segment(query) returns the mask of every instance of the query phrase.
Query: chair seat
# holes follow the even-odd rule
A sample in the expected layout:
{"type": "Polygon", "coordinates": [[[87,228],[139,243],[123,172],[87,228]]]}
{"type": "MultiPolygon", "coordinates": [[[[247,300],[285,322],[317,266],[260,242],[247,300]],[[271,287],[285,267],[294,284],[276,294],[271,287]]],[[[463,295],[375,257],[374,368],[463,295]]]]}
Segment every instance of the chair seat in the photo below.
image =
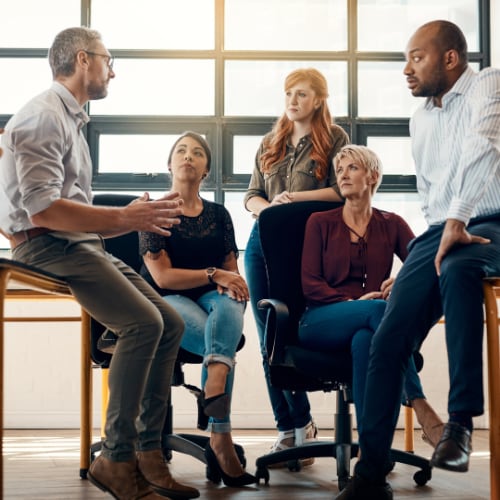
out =
{"type": "Polygon", "coordinates": [[[311,380],[306,383],[304,390],[312,391],[317,390],[336,390],[340,385],[350,383],[352,379],[352,364],[351,355],[349,351],[342,353],[338,351],[334,353],[312,351],[296,345],[291,345],[286,347],[285,352],[285,359],[290,361],[291,365],[295,367],[295,370],[301,374],[301,377],[307,377],[311,380]],[[317,384],[318,388],[313,387],[317,384]]]}
{"type": "MultiPolygon", "coordinates": [[[[0,258],[0,269],[5,272],[9,272],[9,285],[14,284],[15,288],[35,290],[39,290],[45,293],[49,292],[57,294],[67,295],[71,295],[68,283],[62,278],[54,274],[26,264],[7,258],[0,258]]],[[[11,288],[8,289],[10,294],[11,288]]]]}

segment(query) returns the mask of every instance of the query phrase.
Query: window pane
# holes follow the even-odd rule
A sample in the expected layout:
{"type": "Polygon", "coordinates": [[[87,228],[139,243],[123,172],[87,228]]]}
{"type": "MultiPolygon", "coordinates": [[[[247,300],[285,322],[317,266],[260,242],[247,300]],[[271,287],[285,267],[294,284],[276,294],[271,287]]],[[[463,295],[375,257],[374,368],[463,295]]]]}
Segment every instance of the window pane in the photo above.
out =
{"type": "Polygon", "coordinates": [[[379,137],[369,136],[367,139],[367,146],[377,153],[381,160],[383,165],[383,171],[384,175],[388,174],[405,175],[415,175],[415,169],[411,151],[411,139],[408,137],[379,137]]]}
{"type": "Polygon", "coordinates": [[[16,112],[29,100],[44,90],[50,87],[52,82],[52,75],[47,58],[0,58],[0,75],[16,75],[12,78],[2,78],[0,86],[0,114],[12,114],[16,112]]]}
{"type": "MultiPolygon", "coordinates": [[[[0,249],[10,249],[10,244],[9,240],[2,235],[0,233],[0,249]]],[[[6,257],[8,256],[6,255],[5,255],[6,257]]],[[[2,254],[1,256],[3,256],[2,254]]]]}
{"type": "Polygon", "coordinates": [[[263,137],[264,136],[235,136],[233,139],[233,174],[251,174],[254,167],[254,161],[257,150],[263,137]]]}
{"type": "Polygon", "coordinates": [[[14,1],[3,1],[1,6],[0,23],[0,47],[35,48],[45,48],[50,47],[56,34],[70,26],[81,26],[81,14],[80,0],[16,0],[14,1]]]}
{"type": "Polygon", "coordinates": [[[360,62],[358,68],[358,80],[359,84],[358,97],[358,114],[362,117],[410,117],[413,111],[421,102],[422,98],[414,98],[406,85],[406,81],[403,72],[405,62],[360,62]]]}
{"type": "MultiPolygon", "coordinates": [[[[250,213],[244,207],[243,200],[245,193],[243,192],[225,192],[225,200],[224,205],[228,210],[230,212],[235,230],[237,246],[240,250],[245,248],[252,228],[255,221],[250,213]]],[[[243,268],[239,270],[243,273],[243,268]]]]}
{"type": "Polygon", "coordinates": [[[343,0],[225,0],[225,50],[243,50],[326,51],[339,51],[347,49],[347,2],[343,0]]]}
{"type": "Polygon", "coordinates": [[[428,226],[423,216],[419,195],[416,193],[383,193],[377,192],[374,197],[373,202],[373,206],[380,209],[394,212],[404,218],[416,235],[420,234],[426,230],[428,226]]]}
{"type": "Polygon", "coordinates": [[[409,38],[418,27],[426,22],[436,19],[443,19],[451,21],[460,26],[466,36],[469,51],[479,51],[479,12],[477,0],[358,0],[358,51],[391,51],[400,52],[404,51],[409,38]],[[376,27],[376,36],[374,36],[374,27],[376,27]]]}
{"type": "Polygon", "coordinates": [[[225,114],[232,116],[236,115],[259,116],[279,116],[283,113],[285,103],[284,82],[287,75],[293,70],[299,68],[313,67],[322,72],[328,82],[330,96],[328,100],[330,109],[334,116],[347,116],[347,64],[343,62],[305,61],[239,61],[233,60],[226,62],[225,71],[225,114]]]}
{"type": "Polygon", "coordinates": [[[105,99],[90,102],[90,114],[143,115],[214,115],[214,60],[185,59],[116,59],[114,69],[117,77],[111,81],[109,87],[109,95],[105,99]]]}
{"type": "Polygon", "coordinates": [[[176,2],[161,0],[92,0],[91,21],[93,27],[101,32],[108,48],[155,49],[176,50],[214,49],[214,30],[215,24],[214,17],[215,9],[213,0],[184,0],[180,2],[176,2]]]}
{"type": "Polygon", "coordinates": [[[99,139],[99,173],[127,173],[148,174],[167,173],[167,160],[170,149],[179,135],[120,135],[102,134],[99,139]]]}

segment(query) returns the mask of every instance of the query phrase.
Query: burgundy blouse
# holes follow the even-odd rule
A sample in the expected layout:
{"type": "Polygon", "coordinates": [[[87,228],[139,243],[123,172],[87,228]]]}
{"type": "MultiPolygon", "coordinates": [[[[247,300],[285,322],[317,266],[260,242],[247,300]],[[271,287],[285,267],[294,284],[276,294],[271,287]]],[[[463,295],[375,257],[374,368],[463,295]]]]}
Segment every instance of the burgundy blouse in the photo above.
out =
{"type": "Polygon", "coordinates": [[[317,305],[355,299],[366,293],[379,290],[383,281],[390,277],[395,253],[403,262],[408,254],[407,245],[415,236],[406,222],[396,214],[379,210],[374,208],[366,233],[366,248],[363,256],[358,253],[358,243],[352,243],[349,228],[342,220],[342,207],[328,211],[315,213],[310,216],[306,225],[302,259],[302,287],[308,305],[317,305]],[[360,270],[362,266],[366,276],[364,280],[360,270]],[[366,287],[362,288],[365,280],[366,287]]]}

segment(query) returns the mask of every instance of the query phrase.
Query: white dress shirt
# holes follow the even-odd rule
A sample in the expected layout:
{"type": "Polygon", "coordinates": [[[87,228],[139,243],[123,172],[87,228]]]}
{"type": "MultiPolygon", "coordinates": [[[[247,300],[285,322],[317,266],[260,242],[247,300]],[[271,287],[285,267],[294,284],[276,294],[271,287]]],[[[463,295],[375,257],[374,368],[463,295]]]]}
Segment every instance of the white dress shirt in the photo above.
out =
{"type": "Polygon", "coordinates": [[[451,218],[467,223],[474,217],[500,213],[500,68],[487,68],[477,73],[468,67],[451,89],[443,96],[441,108],[434,106],[432,98],[428,98],[416,112],[410,121],[410,134],[412,138],[412,150],[416,165],[417,185],[421,200],[424,215],[429,225],[440,224],[451,218]]]}

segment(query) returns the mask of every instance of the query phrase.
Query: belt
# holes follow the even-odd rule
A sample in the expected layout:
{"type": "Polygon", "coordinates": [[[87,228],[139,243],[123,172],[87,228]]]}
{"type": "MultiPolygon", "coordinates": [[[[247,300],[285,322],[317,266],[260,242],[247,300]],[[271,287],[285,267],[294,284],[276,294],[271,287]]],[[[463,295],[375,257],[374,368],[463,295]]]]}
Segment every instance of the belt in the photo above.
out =
{"type": "Polygon", "coordinates": [[[44,234],[45,234],[50,232],[54,230],[48,228],[42,227],[37,227],[22,231],[12,234],[10,237],[11,248],[12,250],[21,244],[32,239],[44,234]]]}

